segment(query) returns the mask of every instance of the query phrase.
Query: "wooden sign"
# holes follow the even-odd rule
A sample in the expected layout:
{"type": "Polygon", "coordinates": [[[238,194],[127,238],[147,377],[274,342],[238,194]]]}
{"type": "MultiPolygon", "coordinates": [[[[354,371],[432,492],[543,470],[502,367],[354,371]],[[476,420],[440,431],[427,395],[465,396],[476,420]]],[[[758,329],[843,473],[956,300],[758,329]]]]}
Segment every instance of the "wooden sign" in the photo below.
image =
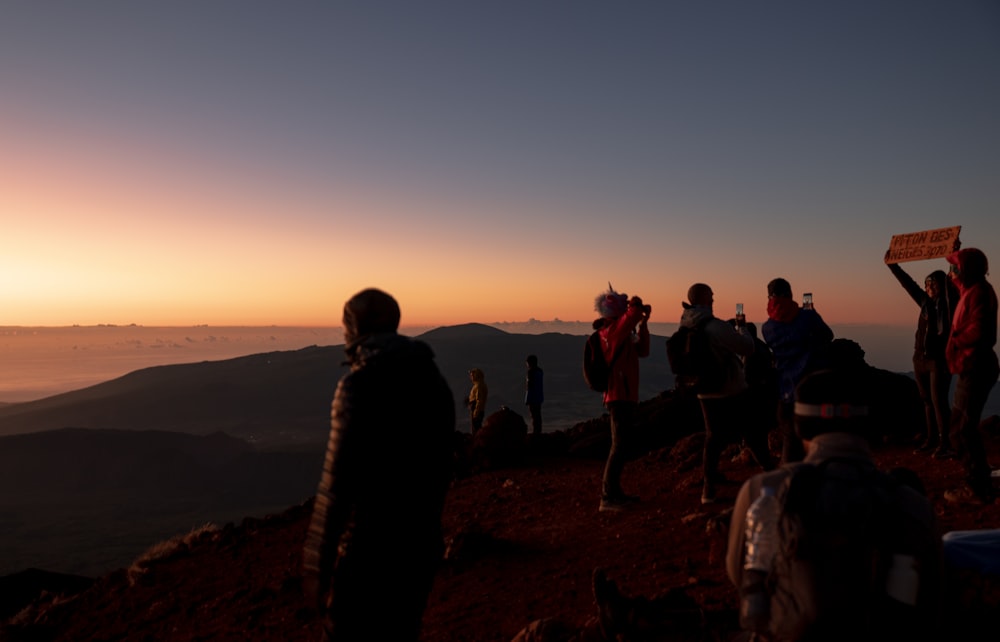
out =
{"type": "Polygon", "coordinates": [[[954,251],[956,243],[962,226],[949,227],[892,236],[890,246],[885,258],[886,264],[938,258],[943,258],[954,251]]]}

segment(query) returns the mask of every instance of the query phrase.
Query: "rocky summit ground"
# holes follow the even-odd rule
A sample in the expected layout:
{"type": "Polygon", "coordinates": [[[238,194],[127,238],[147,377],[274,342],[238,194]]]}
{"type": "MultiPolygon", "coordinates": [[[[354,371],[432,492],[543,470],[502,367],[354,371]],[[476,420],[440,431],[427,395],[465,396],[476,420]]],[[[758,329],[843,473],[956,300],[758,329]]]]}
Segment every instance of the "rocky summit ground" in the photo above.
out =
{"type": "MultiPolygon", "coordinates": [[[[450,546],[429,600],[421,639],[425,642],[509,642],[533,621],[550,618],[549,634],[566,636],[581,630],[576,639],[602,639],[596,629],[598,610],[592,586],[595,569],[600,568],[627,599],[673,595],[680,604],[694,604],[694,619],[643,638],[649,640],[729,640],[734,632],[737,595],[724,572],[726,512],[742,481],[757,470],[730,449],[720,469],[733,482],[721,487],[721,504],[701,506],[697,440],[694,436],[629,463],[622,480],[627,492],[641,495],[641,505],[625,513],[598,513],[598,494],[603,461],[592,457],[533,457],[519,466],[484,472],[456,480],[448,496],[444,524],[450,546]]],[[[282,514],[190,534],[159,545],[131,567],[100,578],[90,589],[70,599],[45,600],[23,611],[5,630],[5,640],[107,640],[166,641],[179,640],[285,642],[315,639],[319,628],[316,614],[305,607],[301,596],[300,555],[310,508],[309,501],[282,514]]],[[[937,511],[942,531],[1000,527],[1000,503],[984,508],[948,505],[942,493],[961,482],[961,464],[914,454],[910,443],[882,446],[876,454],[883,468],[906,467],[920,474],[937,511]]],[[[994,430],[985,435],[992,463],[1000,463],[1000,437],[994,430]]],[[[372,622],[372,639],[379,639],[378,622],[372,622]]],[[[521,640],[542,640],[522,634],[521,640]]]]}

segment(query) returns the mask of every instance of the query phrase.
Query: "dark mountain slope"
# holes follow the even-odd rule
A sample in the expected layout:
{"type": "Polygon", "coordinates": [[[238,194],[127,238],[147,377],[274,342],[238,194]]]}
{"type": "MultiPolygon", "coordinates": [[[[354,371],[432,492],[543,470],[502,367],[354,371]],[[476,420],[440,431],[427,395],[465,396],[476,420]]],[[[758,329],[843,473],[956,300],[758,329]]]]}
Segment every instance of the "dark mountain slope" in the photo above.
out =
{"type": "Polygon", "coordinates": [[[220,523],[297,504],[314,493],[323,456],[322,449],[259,451],[247,442],[220,433],[204,436],[158,431],[65,429],[0,438],[0,575],[32,567],[92,576],[126,564],[152,542],[211,522],[220,523]]]}
{"type": "Polygon", "coordinates": [[[342,372],[343,348],[313,346],[295,351],[264,353],[226,360],[145,368],[95,386],[39,400],[0,408],[0,436],[70,427],[161,430],[206,434],[221,431],[263,444],[276,442],[293,443],[323,441],[327,430],[330,397],[342,372]]]}
{"type": "MultiPolygon", "coordinates": [[[[310,347],[295,351],[273,352],[219,361],[151,367],[94,386],[30,402],[0,406],[0,436],[72,427],[159,430],[205,434],[221,431],[265,447],[277,444],[324,444],[327,435],[329,406],[338,379],[345,372],[343,346],[310,347]]],[[[587,389],[580,374],[584,337],[557,333],[534,335],[512,334],[478,323],[436,329],[418,337],[433,347],[440,368],[455,393],[460,431],[469,429],[463,401],[469,389],[468,369],[475,367],[483,368],[491,392],[486,411],[491,412],[504,405],[523,413],[524,359],[530,352],[537,355],[546,374],[544,415],[548,429],[565,428],[603,412],[600,395],[587,389]]],[[[651,397],[671,386],[672,380],[662,348],[663,340],[655,336],[652,357],[642,360],[642,397],[651,397]]]]}

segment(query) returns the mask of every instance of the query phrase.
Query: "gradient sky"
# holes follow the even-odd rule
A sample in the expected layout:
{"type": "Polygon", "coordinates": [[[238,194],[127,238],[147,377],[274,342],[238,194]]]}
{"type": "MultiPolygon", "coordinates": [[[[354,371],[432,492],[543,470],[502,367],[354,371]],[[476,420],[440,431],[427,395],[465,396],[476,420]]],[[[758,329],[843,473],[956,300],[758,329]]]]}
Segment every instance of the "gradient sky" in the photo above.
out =
{"type": "MultiPolygon", "coordinates": [[[[881,260],[892,235],[961,224],[963,247],[979,247],[1000,265],[1000,5],[993,1],[469,2],[266,2],[232,0],[139,2],[3,2],[0,16],[0,325],[140,324],[147,325],[339,325],[343,300],[366,286],[382,287],[400,299],[404,324],[426,325],[537,319],[592,320],[594,298],[608,283],[653,305],[653,321],[676,321],[688,286],[698,280],[713,285],[719,317],[744,301],[749,320],[763,321],[768,279],[786,276],[797,297],[809,290],[828,323],[915,324],[917,310],[881,260]]],[[[904,264],[918,282],[944,260],[904,264]]]]}

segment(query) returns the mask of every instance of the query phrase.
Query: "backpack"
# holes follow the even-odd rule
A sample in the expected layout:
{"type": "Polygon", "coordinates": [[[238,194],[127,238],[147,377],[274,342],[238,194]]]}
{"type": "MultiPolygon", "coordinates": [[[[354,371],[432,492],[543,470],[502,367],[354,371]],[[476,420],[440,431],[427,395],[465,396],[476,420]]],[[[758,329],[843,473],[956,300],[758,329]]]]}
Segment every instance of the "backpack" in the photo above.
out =
{"type": "Polygon", "coordinates": [[[588,338],[584,348],[583,367],[583,375],[589,389],[599,392],[607,392],[611,366],[621,350],[621,346],[613,356],[611,364],[606,359],[603,352],[602,341],[598,330],[595,330],[588,338]]]}
{"type": "Polygon", "coordinates": [[[891,599],[886,588],[894,554],[908,554],[902,533],[908,524],[899,507],[901,482],[890,475],[855,460],[834,458],[817,464],[800,463],[793,466],[792,472],[779,482],[776,492],[781,508],[778,524],[778,545],[768,583],[770,598],[770,631],[777,640],[868,640],[913,639],[906,634],[920,635],[920,619],[916,607],[891,599]]]}
{"type": "Polygon", "coordinates": [[[724,386],[726,374],[724,366],[714,353],[709,336],[705,330],[705,325],[712,319],[708,317],[693,327],[681,326],[665,341],[668,361],[675,378],[675,384],[679,387],[692,387],[698,392],[716,392],[724,386]]]}

